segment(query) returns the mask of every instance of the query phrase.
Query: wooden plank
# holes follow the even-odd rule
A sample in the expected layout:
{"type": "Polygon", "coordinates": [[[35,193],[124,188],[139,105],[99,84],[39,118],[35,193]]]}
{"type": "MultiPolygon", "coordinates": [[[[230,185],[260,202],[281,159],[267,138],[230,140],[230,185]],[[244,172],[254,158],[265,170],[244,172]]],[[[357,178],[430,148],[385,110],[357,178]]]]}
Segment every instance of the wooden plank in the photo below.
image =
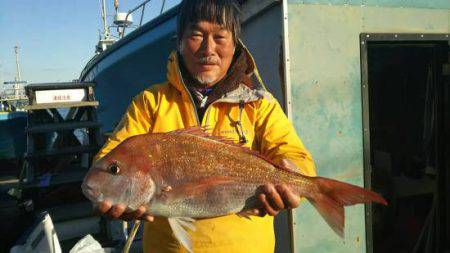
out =
{"type": "Polygon", "coordinates": [[[82,102],[77,102],[49,103],[42,104],[30,105],[23,108],[26,110],[40,110],[44,109],[63,108],[79,107],[94,106],[98,106],[100,102],[96,101],[80,101],[82,102]]]}
{"type": "Polygon", "coordinates": [[[97,128],[101,126],[102,124],[97,122],[89,121],[83,121],[79,122],[68,122],[56,123],[44,124],[36,126],[31,127],[26,130],[27,133],[38,133],[56,131],[61,131],[74,129],[85,128],[97,128]]]}

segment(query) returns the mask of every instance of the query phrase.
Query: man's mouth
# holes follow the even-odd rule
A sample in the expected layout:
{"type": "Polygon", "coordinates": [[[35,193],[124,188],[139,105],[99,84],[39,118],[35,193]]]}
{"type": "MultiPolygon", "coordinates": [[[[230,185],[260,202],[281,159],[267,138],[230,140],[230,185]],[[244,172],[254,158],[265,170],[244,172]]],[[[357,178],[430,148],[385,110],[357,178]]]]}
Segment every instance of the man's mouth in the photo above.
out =
{"type": "Polygon", "coordinates": [[[214,67],[218,65],[214,64],[205,64],[201,63],[200,66],[201,69],[204,70],[210,70],[214,68],[214,67]]]}
{"type": "Polygon", "coordinates": [[[198,59],[198,63],[202,65],[218,65],[220,61],[218,58],[212,57],[203,57],[198,59]]]}

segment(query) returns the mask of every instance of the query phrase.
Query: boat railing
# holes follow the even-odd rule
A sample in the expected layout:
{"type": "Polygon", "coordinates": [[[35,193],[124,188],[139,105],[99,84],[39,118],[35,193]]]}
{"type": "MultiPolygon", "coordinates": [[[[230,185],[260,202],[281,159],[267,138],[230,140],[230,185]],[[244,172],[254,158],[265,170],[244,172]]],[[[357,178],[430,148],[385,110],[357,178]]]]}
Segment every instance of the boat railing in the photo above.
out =
{"type": "MultiPolygon", "coordinates": [[[[140,4],[127,12],[127,14],[125,18],[125,20],[128,20],[129,16],[130,15],[140,9],[141,11],[140,19],[139,23],[136,28],[140,28],[138,27],[142,26],[143,20],[143,18],[145,14],[145,10],[146,6],[152,0],[145,0],[140,4]]],[[[162,3],[161,9],[159,14],[163,14],[162,13],[164,9],[166,0],[163,0],[162,3]]],[[[126,27],[124,27],[123,30],[122,34],[121,32],[121,36],[122,38],[125,34],[125,31],[126,27]]]]}

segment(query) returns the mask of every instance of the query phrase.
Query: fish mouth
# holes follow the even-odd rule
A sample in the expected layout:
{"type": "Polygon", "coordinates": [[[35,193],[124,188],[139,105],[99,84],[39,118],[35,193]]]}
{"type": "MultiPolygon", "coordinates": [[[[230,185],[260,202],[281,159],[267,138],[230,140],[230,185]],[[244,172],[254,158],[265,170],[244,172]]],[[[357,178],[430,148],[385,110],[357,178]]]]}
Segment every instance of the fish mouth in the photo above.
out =
{"type": "Polygon", "coordinates": [[[82,187],[82,191],[83,193],[90,201],[95,202],[100,202],[102,198],[102,194],[97,190],[86,184],[83,184],[82,187]]]}

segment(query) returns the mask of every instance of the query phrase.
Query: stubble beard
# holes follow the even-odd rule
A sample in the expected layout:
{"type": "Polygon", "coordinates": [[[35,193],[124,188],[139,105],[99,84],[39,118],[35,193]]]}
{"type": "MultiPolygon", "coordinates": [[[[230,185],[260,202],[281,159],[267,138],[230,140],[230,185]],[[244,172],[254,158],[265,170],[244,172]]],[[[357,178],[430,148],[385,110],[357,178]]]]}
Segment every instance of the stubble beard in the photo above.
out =
{"type": "Polygon", "coordinates": [[[193,77],[201,84],[207,86],[215,82],[216,80],[217,79],[215,74],[211,73],[212,74],[206,73],[200,73],[193,77]]]}
{"type": "MultiPolygon", "coordinates": [[[[199,73],[193,77],[198,81],[198,82],[204,85],[210,85],[217,81],[218,77],[219,74],[217,69],[213,69],[213,70],[201,73],[199,73]]],[[[199,63],[204,63],[220,65],[220,58],[218,58],[214,56],[207,56],[209,57],[204,57],[198,60],[199,63]]]]}

